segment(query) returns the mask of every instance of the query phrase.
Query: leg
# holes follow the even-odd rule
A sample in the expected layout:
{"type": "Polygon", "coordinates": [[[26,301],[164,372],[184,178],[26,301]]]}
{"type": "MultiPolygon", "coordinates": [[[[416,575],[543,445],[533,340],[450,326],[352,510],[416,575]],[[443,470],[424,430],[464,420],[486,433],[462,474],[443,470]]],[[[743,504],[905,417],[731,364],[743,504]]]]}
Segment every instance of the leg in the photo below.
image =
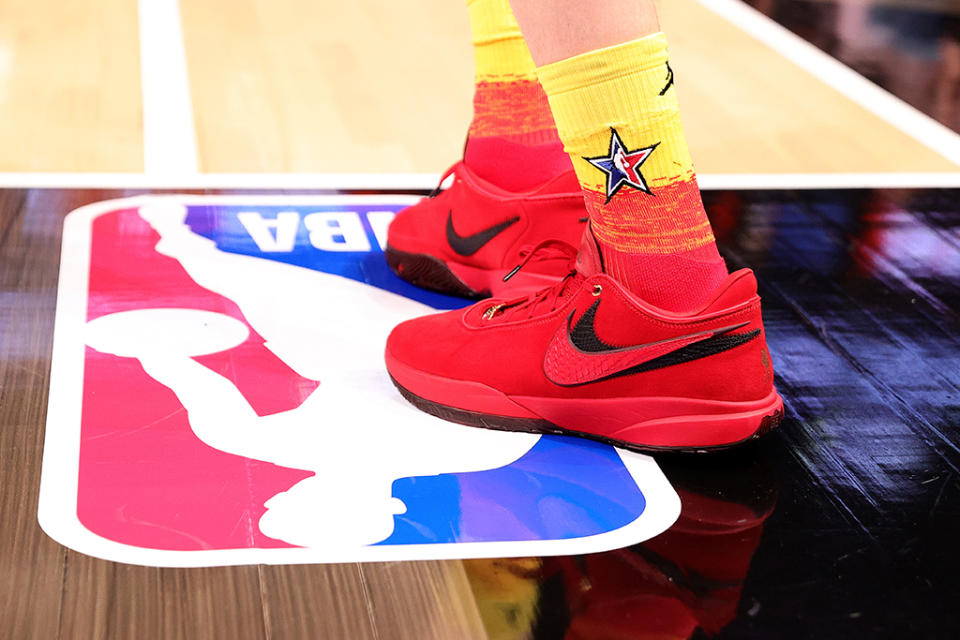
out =
{"type": "Polygon", "coordinates": [[[592,0],[586,3],[579,0],[511,0],[511,4],[536,64],[542,66],[590,51],[612,46],[658,32],[660,28],[656,8],[652,0],[636,0],[626,3],[619,0],[592,0]]]}
{"type": "Polygon", "coordinates": [[[389,227],[386,259],[396,274],[414,284],[452,294],[479,297],[511,291],[533,291],[564,275],[566,266],[562,262],[539,260],[507,285],[503,279],[537,244],[552,238],[577,243],[587,217],[572,166],[559,139],[547,98],[538,80],[535,65],[507,0],[467,0],[475,55],[476,75],[474,109],[463,160],[447,173],[455,178],[448,188],[402,211],[389,227]]]}
{"type": "Polygon", "coordinates": [[[387,342],[386,366],[404,395],[418,407],[446,419],[488,428],[579,435],[615,445],[643,450],[683,449],[699,450],[729,446],[757,437],[779,424],[783,404],[774,387],[755,278],[747,268],[729,275],[718,252],[702,202],[682,128],[666,43],[651,0],[513,0],[561,138],[572,161],[590,219],[575,267],[560,283],[524,298],[493,299],[466,310],[411,320],[396,327],[387,342]]]}
{"type": "Polygon", "coordinates": [[[653,0],[624,3],[607,0],[584,3],[573,0],[513,0],[547,94],[560,132],[580,182],[606,272],[646,301],[671,311],[691,311],[705,304],[728,273],[718,253],[700,195],[682,127],[665,38],[659,28],[653,0]]]}
{"type": "Polygon", "coordinates": [[[514,191],[529,189],[570,168],[569,162],[563,152],[547,99],[537,77],[535,65],[507,0],[467,0],[475,57],[475,74],[474,111],[464,155],[465,164],[483,178],[501,187],[514,191]]]}

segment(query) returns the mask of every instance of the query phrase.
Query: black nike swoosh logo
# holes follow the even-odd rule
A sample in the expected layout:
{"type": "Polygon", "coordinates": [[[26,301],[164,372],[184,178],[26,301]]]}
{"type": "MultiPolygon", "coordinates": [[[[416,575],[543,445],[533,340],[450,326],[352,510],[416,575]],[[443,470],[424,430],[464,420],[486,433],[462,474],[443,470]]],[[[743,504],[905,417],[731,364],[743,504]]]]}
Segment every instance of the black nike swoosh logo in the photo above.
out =
{"type": "Polygon", "coordinates": [[[552,367],[545,365],[545,372],[550,380],[561,386],[576,386],[667,367],[703,358],[729,350],[759,337],[760,329],[738,334],[729,333],[747,325],[747,322],[692,334],[677,336],[651,343],[622,347],[613,346],[602,341],[596,333],[594,323],[596,312],[599,305],[599,299],[573,324],[574,311],[568,317],[565,338],[563,329],[547,348],[553,351],[551,361],[562,360],[575,363],[574,367],[554,371],[552,367]]]}
{"type": "Polygon", "coordinates": [[[667,78],[667,83],[664,88],[660,91],[659,96],[664,96],[669,89],[674,85],[674,73],[668,62],[666,64],[668,73],[667,78]]]}
{"type": "Polygon", "coordinates": [[[473,234],[466,236],[461,236],[455,231],[452,220],[452,209],[448,214],[446,229],[447,240],[452,250],[462,256],[470,256],[476,253],[486,244],[499,234],[520,220],[519,216],[515,217],[473,234]]]}

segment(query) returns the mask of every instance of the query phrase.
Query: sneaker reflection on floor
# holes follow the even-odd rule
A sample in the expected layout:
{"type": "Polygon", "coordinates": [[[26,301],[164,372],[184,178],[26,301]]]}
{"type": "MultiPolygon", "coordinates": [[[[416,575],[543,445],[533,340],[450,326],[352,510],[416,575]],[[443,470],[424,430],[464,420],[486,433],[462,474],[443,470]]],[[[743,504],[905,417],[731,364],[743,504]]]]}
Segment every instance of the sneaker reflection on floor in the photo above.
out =
{"type": "Polygon", "coordinates": [[[682,499],[682,513],[670,530],[640,545],[588,556],[466,560],[464,565],[486,629],[491,639],[550,638],[581,640],[604,638],[630,640],[676,638],[690,638],[698,628],[710,635],[721,630],[736,617],[743,585],[762,534],[764,523],[776,507],[777,481],[772,469],[752,446],[744,450],[702,457],[664,456],[657,460],[682,499]]]}

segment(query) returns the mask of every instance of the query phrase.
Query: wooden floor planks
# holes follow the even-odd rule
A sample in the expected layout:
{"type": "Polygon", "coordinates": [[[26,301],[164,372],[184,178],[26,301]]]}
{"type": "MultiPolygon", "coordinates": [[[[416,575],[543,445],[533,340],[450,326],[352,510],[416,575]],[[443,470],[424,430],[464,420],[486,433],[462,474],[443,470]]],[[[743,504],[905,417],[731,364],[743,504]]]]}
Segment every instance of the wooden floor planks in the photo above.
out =
{"type": "MultiPolygon", "coordinates": [[[[466,10],[460,2],[417,0],[396,5],[366,0],[336,6],[304,0],[237,0],[227,9],[218,0],[197,0],[180,4],[200,170],[210,172],[438,172],[459,158],[472,109],[473,61],[466,10]]],[[[687,133],[698,170],[703,173],[906,172],[956,171],[959,167],[884,120],[694,0],[675,0],[661,6],[664,29],[668,32],[687,133]]],[[[5,80],[0,95],[0,172],[140,172],[145,168],[137,3],[72,0],[68,2],[1,0],[0,77],[5,80]]]]}
{"type": "Polygon", "coordinates": [[[1,0],[0,5],[0,81],[0,172],[41,171],[143,171],[143,157],[140,77],[136,4],[119,0],[1,0]]]}
{"type": "Polygon", "coordinates": [[[486,636],[461,561],[432,561],[408,563],[373,563],[363,565],[361,569],[366,581],[370,605],[380,640],[400,640],[408,638],[462,638],[466,640],[484,640],[486,636]]]}
{"type": "Polygon", "coordinates": [[[259,568],[263,602],[266,618],[267,637],[299,639],[324,638],[346,638],[379,639],[371,612],[360,567],[356,564],[339,565],[299,565],[263,566],[259,568]]]}
{"type": "Polygon", "coordinates": [[[0,479],[0,561],[0,627],[16,638],[54,638],[58,631],[66,550],[41,533],[36,521],[45,410],[58,252],[53,247],[57,234],[29,233],[28,228],[32,217],[27,208],[28,192],[18,190],[0,192],[0,309],[0,479]]]}

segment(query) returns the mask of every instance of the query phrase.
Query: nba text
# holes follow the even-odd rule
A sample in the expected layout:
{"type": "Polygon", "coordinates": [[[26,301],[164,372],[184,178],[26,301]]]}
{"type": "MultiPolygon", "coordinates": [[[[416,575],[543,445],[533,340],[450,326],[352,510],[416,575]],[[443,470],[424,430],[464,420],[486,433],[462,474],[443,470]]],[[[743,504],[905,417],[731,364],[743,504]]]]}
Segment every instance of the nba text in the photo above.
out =
{"type": "Polygon", "coordinates": [[[295,250],[297,236],[305,229],[310,243],[314,248],[325,251],[356,252],[366,252],[372,249],[364,221],[368,224],[381,251],[385,246],[387,227],[395,214],[391,211],[373,211],[361,213],[353,211],[300,212],[291,210],[265,216],[257,211],[242,211],[237,213],[237,218],[261,251],[268,253],[289,253],[295,250]]]}

